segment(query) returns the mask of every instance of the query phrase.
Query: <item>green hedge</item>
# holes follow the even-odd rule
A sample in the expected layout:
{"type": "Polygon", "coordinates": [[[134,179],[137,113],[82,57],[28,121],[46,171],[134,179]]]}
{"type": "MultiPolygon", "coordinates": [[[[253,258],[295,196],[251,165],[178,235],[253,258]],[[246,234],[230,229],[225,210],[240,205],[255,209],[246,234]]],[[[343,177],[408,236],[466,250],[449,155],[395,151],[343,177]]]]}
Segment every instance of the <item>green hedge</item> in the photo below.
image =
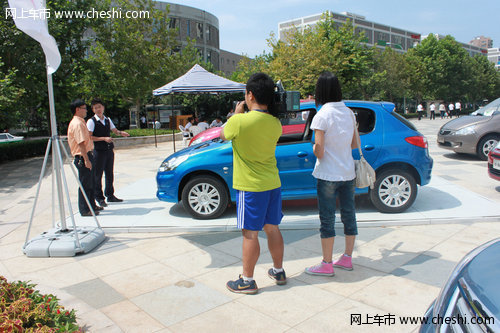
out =
{"type": "MultiPolygon", "coordinates": [[[[131,137],[152,136],[154,135],[154,129],[129,129],[127,130],[123,130],[128,133],[129,133],[131,137]]],[[[156,131],[156,135],[160,135],[171,134],[173,130],[169,129],[157,129],[156,131]]],[[[112,132],[112,134],[113,137],[118,137],[113,134],[112,132]]],[[[175,130],[174,132],[179,132],[179,130],[175,130]]]]}
{"type": "Polygon", "coordinates": [[[0,143],[0,162],[15,160],[20,159],[37,156],[43,156],[46,150],[48,139],[41,139],[37,140],[25,140],[16,142],[6,143],[0,143]]]}

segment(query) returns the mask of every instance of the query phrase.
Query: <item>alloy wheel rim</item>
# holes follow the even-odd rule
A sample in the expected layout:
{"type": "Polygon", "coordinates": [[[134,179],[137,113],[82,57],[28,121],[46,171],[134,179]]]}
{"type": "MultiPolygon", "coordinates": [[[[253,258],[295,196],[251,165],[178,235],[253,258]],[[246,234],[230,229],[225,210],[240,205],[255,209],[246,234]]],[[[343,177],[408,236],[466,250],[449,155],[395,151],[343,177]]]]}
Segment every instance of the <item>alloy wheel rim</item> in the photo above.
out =
{"type": "Polygon", "coordinates": [[[380,183],[379,188],[379,197],[382,203],[389,207],[393,208],[397,208],[402,206],[407,203],[411,196],[412,192],[411,186],[408,180],[404,177],[400,175],[392,175],[387,177],[380,183]]]}
{"type": "Polygon", "coordinates": [[[487,156],[491,150],[492,149],[497,145],[498,141],[493,139],[489,139],[491,140],[486,141],[482,148],[483,152],[484,155],[487,156]]]}
{"type": "Polygon", "coordinates": [[[219,191],[212,185],[208,183],[199,183],[190,190],[188,194],[188,199],[189,205],[193,211],[199,214],[204,215],[209,215],[216,211],[219,207],[221,202],[219,191]]]}

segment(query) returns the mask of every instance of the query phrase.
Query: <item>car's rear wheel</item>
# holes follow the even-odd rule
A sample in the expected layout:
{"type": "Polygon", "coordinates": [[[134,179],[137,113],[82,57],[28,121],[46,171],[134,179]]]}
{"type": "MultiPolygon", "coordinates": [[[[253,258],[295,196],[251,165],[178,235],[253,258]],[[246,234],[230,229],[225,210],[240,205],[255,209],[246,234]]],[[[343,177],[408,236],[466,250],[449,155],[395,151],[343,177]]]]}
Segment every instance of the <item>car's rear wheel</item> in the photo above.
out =
{"type": "Polygon", "coordinates": [[[488,135],[481,139],[477,147],[477,156],[482,160],[487,160],[488,154],[497,144],[500,139],[500,136],[496,135],[492,134],[494,135],[488,135]]]}
{"type": "Polygon", "coordinates": [[[394,169],[387,169],[378,174],[374,185],[374,189],[370,190],[370,198],[373,204],[379,211],[387,213],[399,213],[404,211],[412,205],[417,195],[417,185],[414,176],[407,171],[394,169]]]}
{"type": "Polygon", "coordinates": [[[226,188],[222,182],[216,178],[211,176],[196,176],[188,182],[182,191],[182,204],[186,211],[195,218],[200,219],[208,219],[217,218],[225,212],[228,204],[228,194],[226,188]]]}

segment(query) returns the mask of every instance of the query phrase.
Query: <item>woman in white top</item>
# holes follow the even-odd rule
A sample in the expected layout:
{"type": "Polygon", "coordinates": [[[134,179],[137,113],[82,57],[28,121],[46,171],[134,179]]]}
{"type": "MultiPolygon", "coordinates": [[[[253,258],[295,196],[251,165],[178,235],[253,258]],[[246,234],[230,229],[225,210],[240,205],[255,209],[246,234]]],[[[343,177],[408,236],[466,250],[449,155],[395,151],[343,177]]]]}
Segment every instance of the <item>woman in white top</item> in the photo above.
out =
{"type": "Polygon", "coordinates": [[[317,181],[317,186],[319,213],[321,223],[320,232],[323,259],[320,264],[305,269],[306,273],[314,275],[334,276],[334,266],[352,271],[352,262],[351,258],[357,233],[354,198],[355,186],[355,170],[352,149],[356,147],[356,120],[354,114],[342,101],[342,94],[340,84],[337,77],[329,72],[324,72],[319,77],[316,86],[316,104],[319,109],[313,120],[310,128],[314,130],[315,138],[313,151],[317,159],[313,174],[317,181]],[[335,236],[335,214],[337,197],[339,197],[341,218],[343,224],[346,243],[344,253],[336,262],[331,261],[335,236]]]}

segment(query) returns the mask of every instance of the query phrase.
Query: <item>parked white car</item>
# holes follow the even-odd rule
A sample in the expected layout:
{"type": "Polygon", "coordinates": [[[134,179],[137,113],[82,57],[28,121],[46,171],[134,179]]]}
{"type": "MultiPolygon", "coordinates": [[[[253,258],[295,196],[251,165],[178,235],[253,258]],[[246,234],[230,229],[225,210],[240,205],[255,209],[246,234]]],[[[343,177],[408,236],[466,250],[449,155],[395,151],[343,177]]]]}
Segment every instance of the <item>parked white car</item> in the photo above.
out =
{"type": "Polygon", "coordinates": [[[0,143],[3,143],[14,142],[23,140],[23,137],[21,136],[14,136],[9,133],[0,133],[0,143]]]}

